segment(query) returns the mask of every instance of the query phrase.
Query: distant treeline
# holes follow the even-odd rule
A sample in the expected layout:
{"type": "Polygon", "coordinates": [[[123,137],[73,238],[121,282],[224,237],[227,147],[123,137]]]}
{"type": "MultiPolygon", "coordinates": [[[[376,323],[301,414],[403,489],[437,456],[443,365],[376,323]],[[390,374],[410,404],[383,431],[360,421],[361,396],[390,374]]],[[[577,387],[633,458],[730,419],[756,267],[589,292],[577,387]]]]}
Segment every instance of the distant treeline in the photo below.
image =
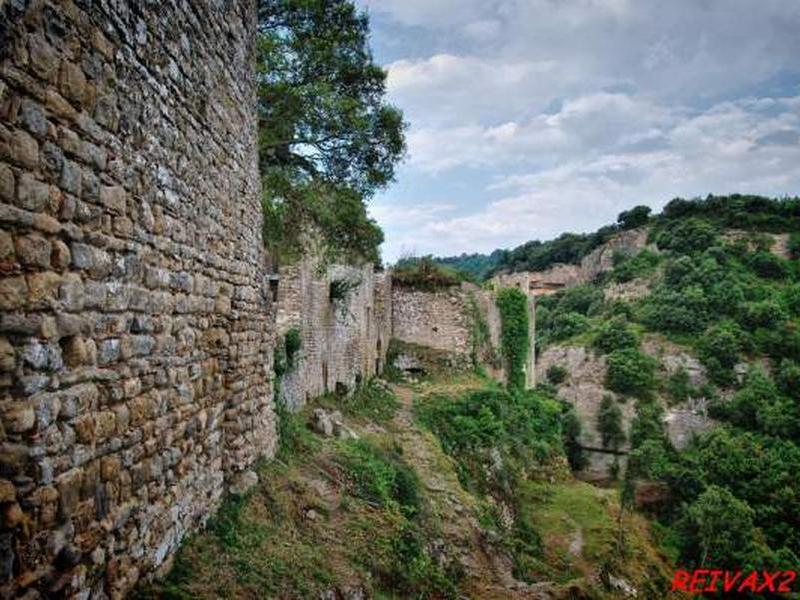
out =
{"type": "Polygon", "coordinates": [[[727,196],[710,196],[690,200],[675,198],[666,205],[660,214],[652,216],[650,207],[638,206],[623,212],[618,216],[617,223],[605,226],[592,233],[583,234],[565,233],[552,240],[544,241],[532,240],[510,250],[499,249],[489,254],[463,254],[459,256],[439,257],[432,259],[437,263],[465,274],[471,279],[482,281],[499,272],[540,271],[559,263],[577,264],[588,254],[621,231],[651,224],[658,228],[672,221],[694,217],[708,222],[718,227],[777,233],[786,232],[800,232],[800,197],[775,199],[753,195],[734,194],[727,196]]]}

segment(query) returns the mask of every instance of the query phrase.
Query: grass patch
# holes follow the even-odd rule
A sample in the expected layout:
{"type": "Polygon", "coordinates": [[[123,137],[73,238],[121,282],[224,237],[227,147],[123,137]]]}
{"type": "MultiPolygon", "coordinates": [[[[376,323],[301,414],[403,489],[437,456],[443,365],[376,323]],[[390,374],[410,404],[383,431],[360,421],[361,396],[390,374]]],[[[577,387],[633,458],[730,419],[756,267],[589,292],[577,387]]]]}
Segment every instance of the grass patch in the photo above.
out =
{"type": "Polygon", "coordinates": [[[358,419],[372,421],[378,423],[385,423],[391,420],[395,414],[398,407],[397,399],[389,387],[381,380],[373,379],[358,387],[351,395],[328,394],[316,400],[315,404],[326,408],[340,410],[344,415],[358,419]]]}

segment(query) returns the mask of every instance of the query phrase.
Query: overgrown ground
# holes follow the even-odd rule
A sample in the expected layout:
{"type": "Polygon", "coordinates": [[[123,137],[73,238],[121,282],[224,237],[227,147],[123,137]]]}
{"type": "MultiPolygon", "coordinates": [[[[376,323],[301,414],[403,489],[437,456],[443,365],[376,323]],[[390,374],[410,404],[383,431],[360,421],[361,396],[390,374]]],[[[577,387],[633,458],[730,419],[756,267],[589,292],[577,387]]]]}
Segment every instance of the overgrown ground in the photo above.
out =
{"type": "Polygon", "coordinates": [[[503,496],[469,478],[470,470],[448,442],[424,425],[425,406],[485,390],[500,390],[472,373],[430,382],[394,385],[391,392],[381,385],[370,385],[350,399],[323,398],[313,406],[339,407],[358,439],[343,440],[316,436],[304,426],[313,407],[284,420],[284,444],[279,458],[259,467],[260,484],[245,497],[227,499],[206,530],[188,540],[178,554],[171,572],[163,582],[140,591],[140,597],[187,598],[353,598],[367,597],[384,598],[599,598],[625,595],[608,580],[608,572],[636,587],[642,597],[660,597],[660,593],[648,593],[645,581],[658,582],[655,590],[666,590],[662,578],[665,562],[650,543],[647,523],[636,516],[626,519],[628,560],[617,549],[616,492],[597,489],[572,479],[561,462],[519,479],[513,508],[505,507],[503,496]]]}

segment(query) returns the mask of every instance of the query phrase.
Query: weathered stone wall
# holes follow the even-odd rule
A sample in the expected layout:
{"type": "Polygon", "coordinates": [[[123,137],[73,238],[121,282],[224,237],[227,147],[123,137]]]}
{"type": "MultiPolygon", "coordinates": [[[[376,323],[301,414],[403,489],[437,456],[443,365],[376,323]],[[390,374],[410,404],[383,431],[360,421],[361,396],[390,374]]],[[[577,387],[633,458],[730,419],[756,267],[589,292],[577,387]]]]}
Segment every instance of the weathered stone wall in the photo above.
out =
{"type": "Polygon", "coordinates": [[[409,287],[397,285],[392,288],[392,337],[401,341],[462,355],[470,355],[472,348],[472,320],[470,316],[469,295],[475,293],[477,287],[467,284],[432,291],[420,290],[409,287]]]}
{"type": "MultiPolygon", "coordinates": [[[[404,286],[394,286],[392,290],[392,337],[401,341],[451,353],[457,362],[466,363],[474,359],[484,368],[490,377],[504,382],[505,376],[500,353],[502,324],[496,302],[496,290],[482,289],[472,284],[464,283],[435,291],[421,290],[404,286]],[[486,340],[475,336],[479,318],[485,327],[486,340]]],[[[526,383],[529,388],[535,385],[534,353],[532,349],[526,367],[526,383]]],[[[529,295],[530,325],[529,336],[532,344],[535,337],[535,308],[533,296],[529,295]]],[[[510,288],[509,281],[504,281],[505,286],[510,288]]]]}
{"type": "Polygon", "coordinates": [[[277,325],[280,344],[287,331],[296,327],[300,333],[302,345],[290,369],[280,379],[280,398],[290,409],[295,410],[303,406],[308,400],[330,391],[352,391],[357,385],[382,371],[391,334],[391,281],[387,273],[374,271],[372,265],[356,266],[334,265],[327,267],[321,274],[318,261],[307,257],[297,264],[280,269],[277,325]],[[344,290],[343,297],[331,297],[331,284],[344,290]]]}
{"type": "Polygon", "coordinates": [[[248,467],[257,456],[271,453],[276,442],[270,382],[273,312],[264,282],[251,55],[256,9],[250,0],[194,2],[115,2],[111,0],[8,1],[0,4],[0,380],[0,502],[3,518],[0,534],[0,597],[12,597],[31,587],[46,596],[122,594],[141,576],[162,564],[187,532],[205,520],[223,494],[224,482],[248,467]]]}

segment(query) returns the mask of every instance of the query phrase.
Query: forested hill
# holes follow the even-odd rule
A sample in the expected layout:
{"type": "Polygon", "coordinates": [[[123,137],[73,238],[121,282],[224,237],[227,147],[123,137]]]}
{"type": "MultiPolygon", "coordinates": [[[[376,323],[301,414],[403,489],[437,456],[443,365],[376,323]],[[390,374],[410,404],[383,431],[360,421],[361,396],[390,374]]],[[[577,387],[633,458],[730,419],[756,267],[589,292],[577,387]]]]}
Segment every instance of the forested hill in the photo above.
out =
{"type": "MultiPolygon", "coordinates": [[[[564,233],[554,240],[542,241],[536,240],[530,241],[510,250],[499,249],[489,254],[463,254],[459,256],[435,258],[435,262],[460,272],[471,278],[482,281],[501,271],[540,271],[558,263],[577,264],[581,259],[621,231],[649,224],[655,230],[668,229],[671,223],[692,218],[702,220],[714,230],[731,229],[773,233],[800,232],[800,197],[773,199],[760,196],[737,194],[728,196],[709,196],[704,199],[688,200],[677,198],[669,202],[660,214],[652,215],[649,207],[637,206],[620,214],[616,223],[602,227],[595,232],[586,234],[564,233]]],[[[795,241],[795,247],[800,246],[800,242],[795,241]]]]}
{"type": "MultiPolygon", "coordinates": [[[[590,384],[601,389],[595,420],[582,425],[597,428],[603,449],[629,447],[626,481],[643,480],[661,485],[661,504],[650,508],[676,549],[680,564],[700,566],[713,555],[715,568],[796,564],[800,555],[800,485],[796,476],[800,466],[800,203],[797,199],[772,200],[755,197],[735,196],[694,201],[674,200],[655,218],[640,213],[637,225],[648,224],[651,244],[635,253],[615,255],[612,268],[590,282],[536,298],[537,359],[548,379],[562,398],[580,384],[580,400],[586,402],[587,366],[564,359],[577,350],[590,364],[601,365],[590,384]],[[712,418],[713,425],[677,450],[665,433],[666,411],[675,408],[712,418]]],[[[517,269],[545,264],[548,256],[542,245],[514,249],[507,264],[517,269]]],[[[551,256],[567,242],[550,242],[551,256]]],[[[576,242],[573,255],[586,251],[576,242]]]]}

